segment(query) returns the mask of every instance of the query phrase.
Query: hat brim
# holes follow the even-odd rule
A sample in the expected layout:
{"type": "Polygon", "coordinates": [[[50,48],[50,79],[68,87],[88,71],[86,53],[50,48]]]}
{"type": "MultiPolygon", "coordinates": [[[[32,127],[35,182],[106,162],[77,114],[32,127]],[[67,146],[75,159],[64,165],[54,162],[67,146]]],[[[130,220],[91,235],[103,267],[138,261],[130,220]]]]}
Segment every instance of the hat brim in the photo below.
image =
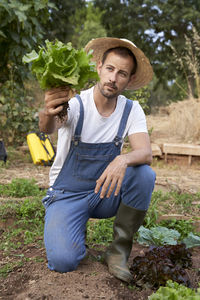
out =
{"type": "Polygon", "coordinates": [[[135,56],[137,61],[137,69],[134,77],[130,82],[127,87],[127,89],[135,90],[143,87],[149,83],[152,80],[153,76],[153,70],[148,58],[147,58],[143,52],[143,51],[136,47],[133,43],[129,41],[124,39],[105,37],[102,38],[100,38],[92,39],[85,47],[86,52],[88,52],[92,49],[93,50],[92,57],[93,55],[92,61],[95,61],[97,65],[97,63],[102,60],[103,54],[109,49],[119,47],[124,47],[130,49],[135,56]]]}

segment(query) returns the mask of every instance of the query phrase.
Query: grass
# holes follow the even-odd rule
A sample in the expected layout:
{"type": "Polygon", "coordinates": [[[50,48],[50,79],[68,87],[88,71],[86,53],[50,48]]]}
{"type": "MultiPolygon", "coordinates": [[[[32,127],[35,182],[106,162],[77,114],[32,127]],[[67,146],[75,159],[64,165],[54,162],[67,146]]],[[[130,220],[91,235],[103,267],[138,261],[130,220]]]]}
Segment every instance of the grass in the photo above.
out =
{"type": "Polygon", "coordinates": [[[8,201],[1,203],[0,208],[0,219],[4,222],[9,219],[13,220],[13,225],[5,229],[1,237],[0,249],[7,251],[21,247],[23,245],[34,242],[36,241],[38,237],[42,236],[43,232],[44,209],[41,202],[41,199],[44,195],[44,191],[41,192],[34,180],[20,179],[15,179],[10,184],[0,185],[0,196],[5,196],[9,197],[8,201]],[[16,197],[20,198],[28,196],[29,197],[22,200],[19,199],[15,200],[10,197],[16,197]]]}
{"type": "Polygon", "coordinates": [[[111,242],[113,238],[113,224],[114,218],[111,218],[107,219],[99,219],[101,220],[96,219],[92,219],[88,221],[87,228],[87,241],[86,241],[89,246],[97,245],[108,246],[111,242]]]}
{"type": "Polygon", "coordinates": [[[0,184],[0,196],[6,196],[20,198],[28,196],[38,196],[36,195],[40,194],[40,190],[36,183],[37,182],[33,179],[29,179],[17,178],[15,179],[13,179],[11,183],[7,184],[0,184]]]}
{"type": "Polygon", "coordinates": [[[6,264],[1,268],[0,269],[0,278],[2,277],[4,278],[10,273],[17,267],[21,267],[23,264],[22,260],[18,260],[20,261],[10,262],[6,264]]]}

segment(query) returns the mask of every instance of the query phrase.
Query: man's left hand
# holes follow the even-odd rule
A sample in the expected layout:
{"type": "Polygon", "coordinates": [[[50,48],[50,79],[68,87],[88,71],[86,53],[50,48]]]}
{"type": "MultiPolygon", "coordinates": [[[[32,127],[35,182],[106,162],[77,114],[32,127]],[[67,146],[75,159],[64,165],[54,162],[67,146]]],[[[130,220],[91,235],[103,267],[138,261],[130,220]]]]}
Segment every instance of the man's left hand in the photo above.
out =
{"type": "Polygon", "coordinates": [[[110,163],[96,182],[95,193],[98,193],[101,187],[102,187],[101,191],[100,198],[104,198],[106,194],[107,199],[108,198],[110,197],[114,189],[115,189],[115,196],[117,196],[120,190],[127,166],[126,157],[125,155],[119,155],[110,163]]]}

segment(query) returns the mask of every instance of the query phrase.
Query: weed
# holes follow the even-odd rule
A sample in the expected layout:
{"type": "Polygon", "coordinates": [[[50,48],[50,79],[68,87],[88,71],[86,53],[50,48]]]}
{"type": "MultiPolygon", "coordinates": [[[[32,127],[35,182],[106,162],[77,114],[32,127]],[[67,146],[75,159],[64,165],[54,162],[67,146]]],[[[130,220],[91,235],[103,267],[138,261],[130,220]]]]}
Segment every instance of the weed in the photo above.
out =
{"type": "Polygon", "coordinates": [[[99,244],[107,246],[112,240],[113,238],[113,222],[114,218],[108,218],[110,219],[105,219],[95,220],[93,219],[88,221],[87,228],[87,243],[90,245],[95,244],[99,244]]]}
{"type": "Polygon", "coordinates": [[[36,257],[35,256],[34,261],[38,263],[46,261],[45,260],[45,259],[41,257],[36,257]]]}
{"type": "Polygon", "coordinates": [[[2,267],[0,269],[0,278],[4,278],[17,267],[21,267],[23,264],[23,260],[19,260],[21,261],[11,262],[6,264],[2,267]]]}
{"type": "Polygon", "coordinates": [[[128,289],[132,291],[137,291],[139,289],[134,285],[130,285],[132,284],[128,285],[128,289]]]}
{"type": "Polygon", "coordinates": [[[174,202],[178,205],[181,204],[182,206],[186,208],[190,207],[193,200],[193,195],[189,194],[182,194],[175,192],[171,192],[170,194],[170,198],[171,197],[176,201],[174,202]]]}
{"type": "Polygon", "coordinates": [[[170,220],[163,220],[160,222],[160,226],[164,226],[170,229],[174,229],[178,231],[180,234],[179,242],[180,241],[187,237],[190,232],[194,232],[193,220],[180,220],[172,219],[170,220]]]}
{"type": "Polygon", "coordinates": [[[151,127],[148,131],[150,138],[152,134],[153,133],[154,127],[151,127]]]}
{"type": "Polygon", "coordinates": [[[1,184],[0,187],[0,196],[5,196],[16,197],[20,198],[28,196],[35,196],[39,194],[40,194],[40,190],[36,183],[37,182],[33,179],[29,180],[30,179],[19,178],[15,178],[17,179],[13,179],[11,183],[5,184],[1,184]]]}
{"type": "Polygon", "coordinates": [[[41,202],[41,197],[36,197],[33,199],[25,199],[24,201],[16,202],[10,202],[9,204],[1,205],[0,208],[0,215],[2,219],[6,219],[11,212],[15,219],[14,226],[7,228],[3,233],[1,237],[0,249],[5,249],[3,250],[8,251],[11,249],[15,249],[19,248],[23,244],[28,244],[36,241],[41,243],[41,236],[43,235],[44,217],[44,208],[41,202]]]}
{"type": "Polygon", "coordinates": [[[156,225],[160,210],[158,206],[160,203],[165,202],[168,197],[168,196],[161,191],[156,191],[154,192],[153,192],[150,206],[146,215],[144,222],[146,228],[150,228],[156,225]]]}

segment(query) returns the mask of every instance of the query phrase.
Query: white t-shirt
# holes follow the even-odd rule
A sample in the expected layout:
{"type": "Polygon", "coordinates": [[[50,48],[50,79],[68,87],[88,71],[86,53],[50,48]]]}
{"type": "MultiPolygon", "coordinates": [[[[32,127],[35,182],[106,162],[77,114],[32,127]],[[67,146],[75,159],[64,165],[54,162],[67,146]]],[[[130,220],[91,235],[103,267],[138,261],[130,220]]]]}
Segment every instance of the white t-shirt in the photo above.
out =
{"type": "MultiPolygon", "coordinates": [[[[120,122],[126,102],[126,97],[122,95],[118,95],[117,103],[116,107],[113,113],[108,117],[104,117],[100,115],[97,109],[94,101],[93,94],[94,87],[87,90],[82,91],[80,95],[83,103],[84,111],[84,118],[82,131],[81,136],[81,141],[88,143],[98,143],[111,142],[117,134],[120,122]]],[[[77,123],[79,118],[80,110],[80,105],[78,99],[75,97],[69,101],[68,119],[58,131],[57,151],[55,160],[50,170],[49,178],[50,180],[50,186],[52,186],[62,167],[69,150],[71,142],[71,139],[74,134],[77,123]]],[[[133,105],[130,113],[128,119],[126,127],[123,136],[123,138],[132,134],[142,132],[147,132],[147,128],[145,115],[138,101],[133,101],[133,105]]]]}

